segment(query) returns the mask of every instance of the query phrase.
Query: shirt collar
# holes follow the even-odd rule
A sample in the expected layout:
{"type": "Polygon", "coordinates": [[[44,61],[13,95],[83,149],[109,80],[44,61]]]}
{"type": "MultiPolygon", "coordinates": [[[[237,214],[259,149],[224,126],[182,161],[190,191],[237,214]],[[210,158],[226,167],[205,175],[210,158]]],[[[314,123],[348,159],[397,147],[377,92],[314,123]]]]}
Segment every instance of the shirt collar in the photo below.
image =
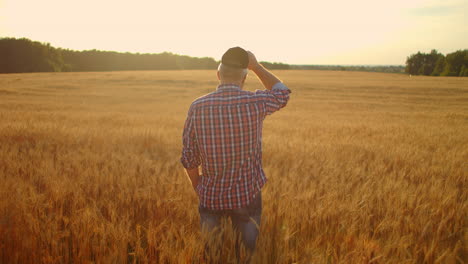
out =
{"type": "Polygon", "coordinates": [[[218,85],[217,89],[218,91],[225,90],[230,90],[234,89],[237,90],[241,90],[240,86],[237,84],[221,84],[219,85],[218,85]]]}

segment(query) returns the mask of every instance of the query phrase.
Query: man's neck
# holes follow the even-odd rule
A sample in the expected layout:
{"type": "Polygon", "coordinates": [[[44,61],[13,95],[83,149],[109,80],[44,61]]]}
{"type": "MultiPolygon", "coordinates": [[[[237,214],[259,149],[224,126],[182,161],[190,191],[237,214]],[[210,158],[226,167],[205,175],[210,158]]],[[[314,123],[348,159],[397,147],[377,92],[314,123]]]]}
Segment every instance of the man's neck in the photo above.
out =
{"type": "Polygon", "coordinates": [[[240,87],[242,90],[243,86],[243,83],[239,82],[219,82],[219,85],[236,85],[240,87]]]}

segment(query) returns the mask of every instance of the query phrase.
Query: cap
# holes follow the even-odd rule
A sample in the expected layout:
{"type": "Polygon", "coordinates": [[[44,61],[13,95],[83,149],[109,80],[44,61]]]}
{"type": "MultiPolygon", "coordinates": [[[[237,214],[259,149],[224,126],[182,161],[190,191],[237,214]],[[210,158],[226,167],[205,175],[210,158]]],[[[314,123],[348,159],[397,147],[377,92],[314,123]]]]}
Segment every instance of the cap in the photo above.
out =
{"type": "Polygon", "coordinates": [[[232,67],[237,68],[242,68],[244,69],[248,67],[249,60],[248,53],[243,49],[239,47],[234,47],[227,50],[222,57],[222,64],[232,67]]]}

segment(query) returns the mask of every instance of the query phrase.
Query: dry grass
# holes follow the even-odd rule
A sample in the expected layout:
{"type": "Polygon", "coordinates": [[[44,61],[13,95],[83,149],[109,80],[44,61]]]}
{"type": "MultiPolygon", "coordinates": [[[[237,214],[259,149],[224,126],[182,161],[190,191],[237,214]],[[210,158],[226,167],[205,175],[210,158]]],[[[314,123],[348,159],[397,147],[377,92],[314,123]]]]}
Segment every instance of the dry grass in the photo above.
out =
{"type": "MultiPolygon", "coordinates": [[[[468,78],[417,77],[387,74],[308,71],[285,71],[276,73],[294,90],[287,108],[268,118],[264,126],[264,167],[269,180],[263,191],[264,207],[256,263],[463,263],[468,259],[467,245],[468,193],[468,78]]],[[[215,73],[210,71],[154,72],[68,73],[0,75],[0,263],[146,263],[198,263],[202,261],[197,199],[179,163],[182,127],[189,104],[195,98],[213,90],[217,85],[215,73]]],[[[233,262],[232,243],[226,243],[221,262],[233,262]]],[[[246,90],[262,88],[255,77],[249,77],[246,90]]]]}

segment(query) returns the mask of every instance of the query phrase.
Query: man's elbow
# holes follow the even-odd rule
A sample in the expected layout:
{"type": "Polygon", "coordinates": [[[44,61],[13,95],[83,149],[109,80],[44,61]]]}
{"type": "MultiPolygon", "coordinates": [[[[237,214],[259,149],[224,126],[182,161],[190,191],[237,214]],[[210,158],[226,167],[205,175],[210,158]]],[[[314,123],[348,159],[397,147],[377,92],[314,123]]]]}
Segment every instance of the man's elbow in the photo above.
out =
{"type": "Polygon", "coordinates": [[[201,163],[199,158],[194,156],[182,155],[182,158],[181,156],[180,161],[182,165],[185,169],[190,169],[197,168],[199,167],[201,163]]]}
{"type": "Polygon", "coordinates": [[[284,95],[276,96],[276,100],[279,107],[279,109],[280,109],[286,106],[289,100],[289,95],[287,94],[284,95]]]}

